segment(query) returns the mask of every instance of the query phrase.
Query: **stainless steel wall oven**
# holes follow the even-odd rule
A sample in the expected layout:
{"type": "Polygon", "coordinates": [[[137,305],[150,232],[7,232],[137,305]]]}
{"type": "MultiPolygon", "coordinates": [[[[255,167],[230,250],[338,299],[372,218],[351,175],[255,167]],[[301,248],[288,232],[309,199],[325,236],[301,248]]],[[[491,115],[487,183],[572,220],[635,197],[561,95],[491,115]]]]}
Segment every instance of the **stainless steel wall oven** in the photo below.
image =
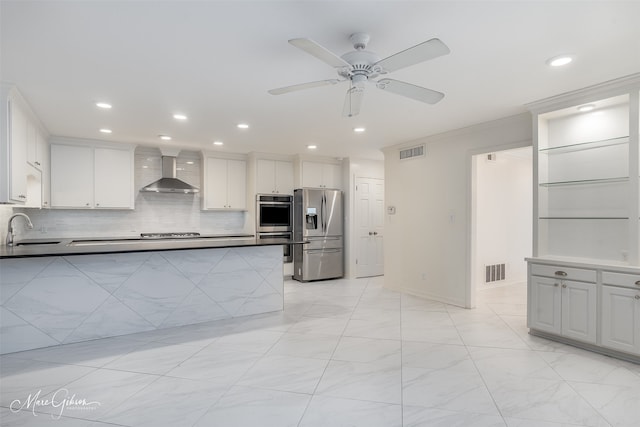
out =
{"type": "MultiPolygon", "coordinates": [[[[293,196],[287,195],[258,194],[256,198],[256,230],[258,239],[283,238],[292,239],[293,225],[293,196]]],[[[284,245],[284,262],[292,262],[292,249],[291,245],[284,245]]]]}
{"type": "Polygon", "coordinates": [[[257,194],[257,207],[256,211],[257,225],[257,233],[290,232],[293,230],[293,197],[289,195],[269,195],[257,194]]]}

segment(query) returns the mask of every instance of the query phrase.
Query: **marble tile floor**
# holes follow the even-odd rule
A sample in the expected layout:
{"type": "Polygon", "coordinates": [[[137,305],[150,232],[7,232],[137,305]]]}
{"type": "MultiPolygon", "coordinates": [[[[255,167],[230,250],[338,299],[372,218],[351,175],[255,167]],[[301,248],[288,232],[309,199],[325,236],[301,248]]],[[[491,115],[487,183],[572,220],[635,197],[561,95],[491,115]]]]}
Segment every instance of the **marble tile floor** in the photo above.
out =
{"type": "Polygon", "coordinates": [[[402,426],[611,427],[640,426],[640,366],[528,335],[525,323],[526,295],[524,284],[478,291],[478,308],[467,310],[383,289],[381,278],[302,283],[285,282],[285,311],[249,317],[14,353],[0,357],[0,424],[4,426],[212,426],[231,427],[402,426]]]}

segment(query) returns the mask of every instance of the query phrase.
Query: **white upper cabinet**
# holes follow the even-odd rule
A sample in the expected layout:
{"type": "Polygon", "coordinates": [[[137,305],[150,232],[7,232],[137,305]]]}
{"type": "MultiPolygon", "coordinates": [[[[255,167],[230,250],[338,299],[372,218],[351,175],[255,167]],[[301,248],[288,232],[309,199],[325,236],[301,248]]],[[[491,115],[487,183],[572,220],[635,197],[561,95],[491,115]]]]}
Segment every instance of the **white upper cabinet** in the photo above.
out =
{"type": "Polygon", "coordinates": [[[95,148],[94,195],[94,206],[97,208],[133,208],[132,193],[133,195],[133,153],[129,150],[125,150],[106,148],[95,148]]]}
{"type": "Polygon", "coordinates": [[[323,188],[342,189],[342,179],[341,166],[337,164],[311,161],[302,161],[302,186],[306,187],[323,188]]]}
{"type": "Polygon", "coordinates": [[[203,184],[204,186],[203,209],[216,209],[247,210],[247,195],[246,189],[247,181],[247,169],[245,160],[217,158],[204,155],[203,158],[203,184]]]}
{"type": "Polygon", "coordinates": [[[57,208],[89,208],[134,209],[134,184],[133,180],[134,152],[131,146],[118,147],[112,147],[76,144],[67,144],[55,142],[51,144],[51,206],[57,208]]]}
{"type": "Polygon", "coordinates": [[[294,170],[293,163],[289,161],[262,159],[258,159],[256,163],[256,192],[263,194],[293,194],[294,184],[294,170]]]}
{"type": "Polygon", "coordinates": [[[41,173],[46,157],[46,136],[39,122],[25,101],[15,88],[3,84],[0,89],[1,94],[0,117],[0,127],[3,131],[0,135],[0,203],[16,204],[37,207],[41,207],[42,183],[41,173]]]}

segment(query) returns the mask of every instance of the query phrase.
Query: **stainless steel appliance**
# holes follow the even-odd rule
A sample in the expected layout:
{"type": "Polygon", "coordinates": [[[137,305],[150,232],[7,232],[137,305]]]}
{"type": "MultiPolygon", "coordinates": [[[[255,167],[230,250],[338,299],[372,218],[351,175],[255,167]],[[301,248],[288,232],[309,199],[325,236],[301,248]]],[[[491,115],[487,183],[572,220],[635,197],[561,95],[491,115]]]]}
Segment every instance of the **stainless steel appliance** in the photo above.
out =
{"type": "MultiPolygon", "coordinates": [[[[277,232],[275,233],[257,233],[257,239],[259,240],[272,239],[276,238],[280,239],[281,238],[285,239],[292,240],[292,232],[277,232]]],[[[285,263],[289,263],[293,261],[292,246],[294,245],[283,245],[283,260],[285,263]]]]}
{"type": "MultiPolygon", "coordinates": [[[[258,194],[256,198],[256,224],[257,238],[260,240],[264,239],[281,238],[292,239],[293,223],[293,196],[287,195],[258,194]]],[[[283,262],[292,262],[293,258],[292,250],[292,245],[283,245],[283,262]]]]}
{"type": "Polygon", "coordinates": [[[256,211],[257,227],[256,231],[259,233],[290,232],[293,230],[293,197],[289,195],[275,195],[257,194],[257,207],[256,211]]]}
{"type": "Polygon", "coordinates": [[[294,240],[304,240],[310,242],[307,244],[294,246],[294,271],[293,278],[299,281],[309,281],[343,277],[344,273],[343,248],[343,198],[341,190],[304,188],[294,190],[294,240]]]}

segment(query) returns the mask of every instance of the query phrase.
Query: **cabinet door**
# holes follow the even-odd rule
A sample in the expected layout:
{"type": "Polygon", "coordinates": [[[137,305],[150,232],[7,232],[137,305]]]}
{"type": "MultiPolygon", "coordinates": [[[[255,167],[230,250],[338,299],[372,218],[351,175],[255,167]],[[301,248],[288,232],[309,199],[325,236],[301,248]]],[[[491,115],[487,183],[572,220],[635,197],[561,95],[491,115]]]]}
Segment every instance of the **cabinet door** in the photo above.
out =
{"type": "Polygon", "coordinates": [[[530,295],[528,315],[528,320],[530,328],[557,334],[561,334],[561,292],[560,281],[549,278],[545,278],[536,276],[530,276],[530,295]]]}
{"type": "Polygon", "coordinates": [[[88,147],[53,144],[51,148],[51,207],[73,207],[88,208],[93,206],[94,182],[94,153],[92,147],[88,147]]]}
{"type": "Polygon", "coordinates": [[[242,160],[227,160],[227,208],[243,210],[246,209],[246,162],[242,160]]]}
{"type": "Polygon", "coordinates": [[[305,187],[320,188],[324,186],[323,173],[323,164],[321,163],[304,161],[302,165],[302,186],[305,187]]]}
{"type": "Polygon", "coordinates": [[[205,209],[219,209],[226,208],[227,204],[227,161],[228,160],[208,157],[205,164],[206,170],[205,195],[205,209]]]}
{"type": "Polygon", "coordinates": [[[256,192],[269,194],[275,192],[277,187],[276,184],[276,161],[273,160],[259,159],[256,165],[256,192]]]}
{"type": "Polygon", "coordinates": [[[294,185],[294,168],[292,162],[284,161],[275,161],[275,189],[276,193],[293,195],[294,185]]]}
{"type": "Polygon", "coordinates": [[[596,319],[597,315],[596,304],[596,285],[592,283],[585,283],[566,280],[562,282],[562,335],[574,339],[592,343],[596,343],[596,319]]]}
{"type": "Polygon", "coordinates": [[[9,105],[11,128],[11,134],[9,143],[10,155],[10,171],[9,175],[10,183],[10,190],[9,199],[16,202],[25,203],[27,195],[27,152],[28,128],[27,117],[21,108],[14,102],[10,101],[9,105]]]}
{"type": "Polygon", "coordinates": [[[40,163],[38,159],[38,137],[37,135],[39,132],[35,125],[31,121],[27,119],[27,158],[27,162],[39,170],[40,170],[40,163]]]}
{"type": "Polygon", "coordinates": [[[324,187],[329,188],[340,189],[342,188],[341,169],[340,165],[330,164],[323,164],[323,183],[324,187]]]}
{"type": "Polygon", "coordinates": [[[94,199],[96,208],[118,208],[133,209],[132,201],[133,196],[132,152],[128,150],[124,150],[105,148],[95,148],[95,190],[94,199]]]}
{"type": "Polygon", "coordinates": [[[629,353],[640,354],[640,290],[629,289],[604,285],[602,288],[602,309],[601,330],[602,336],[601,345],[608,347],[629,353]]]}

